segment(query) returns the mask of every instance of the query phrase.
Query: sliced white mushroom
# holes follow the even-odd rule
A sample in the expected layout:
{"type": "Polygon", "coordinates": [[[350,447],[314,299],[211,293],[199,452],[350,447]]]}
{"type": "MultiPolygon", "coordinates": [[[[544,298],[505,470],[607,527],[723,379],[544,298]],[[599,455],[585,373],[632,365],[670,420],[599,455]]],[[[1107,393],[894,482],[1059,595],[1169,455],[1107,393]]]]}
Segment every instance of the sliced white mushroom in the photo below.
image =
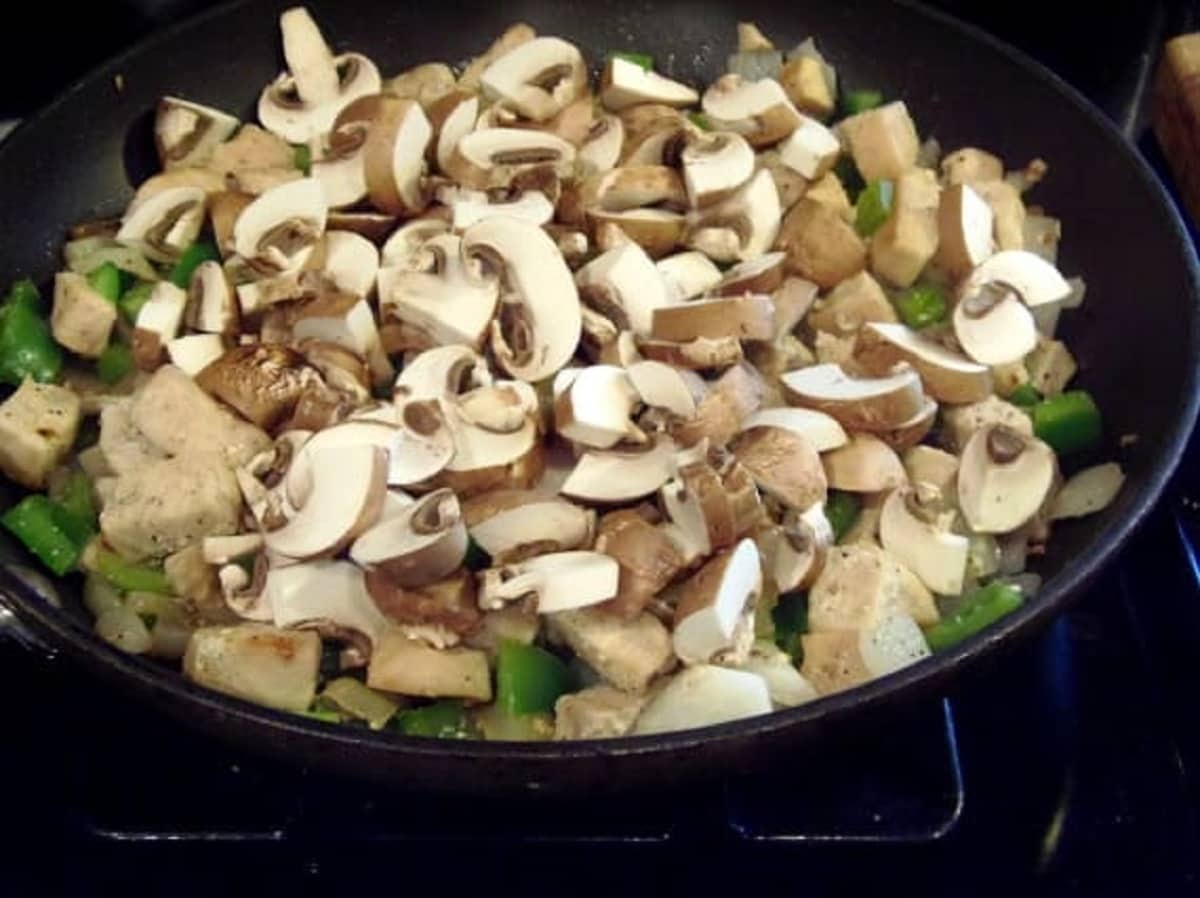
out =
{"type": "Polygon", "coordinates": [[[656,339],[683,342],[701,338],[712,339],[731,337],[741,340],[768,340],[775,332],[774,308],[769,296],[750,294],[738,296],[724,296],[659,307],[653,310],[650,336],[656,339]]]}
{"type": "Polygon", "coordinates": [[[419,218],[407,222],[393,232],[380,250],[380,268],[397,268],[416,271],[424,262],[419,252],[427,241],[433,237],[450,233],[451,229],[450,223],[442,218],[419,218]]]}
{"type": "Polygon", "coordinates": [[[491,490],[505,488],[529,489],[540,479],[544,466],[544,449],[540,435],[537,395],[526,383],[504,381],[464,393],[451,403],[452,412],[447,419],[454,437],[454,456],[435,481],[438,485],[453,488],[463,499],[491,490]]]}
{"type": "Polygon", "coordinates": [[[640,397],[625,369],[610,365],[593,365],[581,370],[554,403],[556,432],[580,445],[606,450],[623,441],[639,443],[646,441],[646,435],[632,422],[631,417],[640,397]]]}
{"type": "Polygon", "coordinates": [[[478,259],[502,277],[507,291],[501,296],[499,315],[492,326],[492,347],[502,368],[514,377],[530,382],[541,380],[553,374],[573,356],[579,342],[582,324],[577,290],[570,271],[553,241],[539,227],[514,219],[486,219],[463,233],[462,252],[465,259],[478,259]]]}
{"type": "Polygon", "coordinates": [[[154,127],[156,148],[161,166],[165,170],[202,165],[211,157],[214,148],[232,135],[241,124],[236,117],[213,108],[171,96],[164,96],[157,104],[154,127]]]}
{"type": "Polygon", "coordinates": [[[647,69],[629,60],[613,56],[608,61],[601,75],[600,90],[601,101],[608,110],[619,111],[642,103],[652,103],[682,108],[694,105],[699,99],[698,93],[688,86],[647,69]]]}
{"type": "Polygon", "coordinates": [[[287,629],[327,629],[339,635],[361,634],[369,651],[392,625],[378,609],[365,589],[362,569],[347,561],[322,560],[272,567],[266,575],[263,594],[271,609],[275,626],[287,629]]]}
{"type": "Polygon", "coordinates": [[[239,214],[234,226],[234,248],[237,254],[262,274],[271,275],[298,270],[306,263],[325,230],[327,208],[320,182],[307,178],[283,184],[259,196],[239,214]]]}
{"type": "Polygon", "coordinates": [[[477,95],[460,92],[454,92],[443,99],[430,110],[430,116],[437,128],[437,138],[435,146],[435,157],[439,170],[445,172],[456,147],[461,139],[473,130],[479,114],[479,99],[477,95]]]}
{"type": "Polygon", "coordinates": [[[703,95],[702,108],[715,129],[740,133],[755,147],[768,146],[781,140],[800,127],[804,119],[792,104],[783,87],[775,79],[765,78],[755,81],[744,81],[739,75],[725,75],[710,86],[703,95]]]}
{"type": "Polygon", "coordinates": [[[326,452],[331,457],[334,451],[363,446],[374,447],[386,452],[390,451],[397,438],[397,428],[394,423],[385,423],[377,421],[351,420],[322,430],[308,438],[297,440],[284,482],[284,492],[291,505],[296,508],[304,507],[311,495],[315,480],[313,453],[326,452]]]}
{"type": "Polygon", "coordinates": [[[818,452],[824,452],[841,447],[847,443],[848,437],[840,423],[830,415],[811,409],[795,407],[775,407],[755,411],[742,421],[741,429],[745,431],[761,427],[771,427],[789,431],[801,437],[818,452]]]}
{"type": "Polygon", "coordinates": [[[545,614],[583,608],[609,600],[617,594],[620,569],[616,559],[599,552],[587,551],[570,551],[545,554],[516,563],[486,570],[481,574],[478,600],[481,608],[486,610],[497,609],[510,602],[530,596],[536,597],[538,613],[545,614]]]}
{"type": "Polygon", "coordinates": [[[501,490],[476,496],[464,503],[463,512],[471,538],[497,563],[501,564],[529,554],[574,550],[590,544],[595,525],[595,514],[561,498],[543,496],[522,490],[501,490]]]}
{"type": "Polygon", "coordinates": [[[576,151],[572,144],[551,133],[529,129],[496,127],[468,133],[459,139],[444,168],[447,174],[464,187],[480,190],[509,186],[519,173],[535,166],[548,166],[560,178],[567,178],[573,173],[576,151]]]}
{"type": "Polygon", "coordinates": [[[263,546],[262,534],[257,533],[247,533],[230,536],[213,536],[205,537],[202,543],[202,553],[206,563],[212,565],[225,565],[255,555],[263,546]]]}
{"type": "Polygon", "coordinates": [[[195,269],[186,297],[186,320],[189,327],[202,332],[233,336],[237,331],[239,322],[239,305],[224,270],[217,261],[204,261],[195,269]]]}
{"type": "Polygon", "coordinates": [[[970,528],[977,533],[1009,533],[1032,519],[1044,505],[1057,478],[1058,468],[1053,450],[1044,443],[1003,425],[989,425],[978,430],[967,443],[962,453],[957,483],[959,506],[970,528]]]}
{"type": "Polygon", "coordinates": [[[370,127],[382,108],[380,96],[372,95],[357,99],[342,109],[333,124],[331,132],[324,142],[323,151],[311,162],[311,176],[321,183],[327,203],[331,209],[353,206],[363,201],[368,194],[365,166],[365,146],[370,127]]]}
{"type": "Polygon", "coordinates": [[[921,442],[931,431],[935,422],[939,408],[938,403],[931,399],[927,399],[920,411],[911,418],[901,423],[891,430],[877,432],[878,436],[891,447],[897,451],[903,451],[921,442]]]}
{"type": "Polygon", "coordinates": [[[673,301],[667,290],[666,283],[648,254],[636,243],[628,243],[601,254],[576,272],[575,280],[583,301],[612,320],[619,330],[630,330],[645,337],[650,334],[655,310],[671,305],[673,301]]]}
{"type": "Polygon", "coordinates": [[[631,501],[656,493],[674,474],[674,457],[678,447],[670,438],[660,437],[642,451],[589,451],[582,454],[561,488],[562,494],[581,501],[599,503],[621,503],[631,501]]]}
{"type": "Polygon", "coordinates": [[[406,364],[396,380],[395,391],[397,398],[434,399],[457,396],[472,389],[492,385],[492,377],[483,357],[467,346],[442,346],[422,352],[406,364]]]}
{"type": "Polygon", "coordinates": [[[642,247],[651,258],[658,258],[675,250],[683,240],[688,221],[683,214],[664,209],[651,208],[611,212],[600,210],[590,210],[588,214],[596,226],[596,245],[603,251],[614,248],[617,242],[631,241],[642,247]],[[607,237],[614,232],[623,239],[615,242],[607,237]]]}
{"type": "Polygon", "coordinates": [[[967,183],[946,187],[941,194],[938,210],[938,222],[939,236],[937,260],[946,271],[956,277],[964,276],[983,263],[993,253],[994,245],[992,237],[994,217],[991,207],[967,183]]]}
{"type": "Polygon", "coordinates": [[[584,142],[579,149],[577,157],[583,174],[587,176],[604,173],[614,168],[620,159],[625,139],[625,128],[620,118],[612,115],[596,117],[584,142]]]}
{"type": "MultiPolygon", "coordinates": [[[[714,296],[738,296],[746,293],[773,294],[784,282],[787,255],[782,252],[769,252],[755,259],[742,262],[733,266],[725,272],[720,282],[711,289],[714,296]]],[[[776,334],[779,330],[779,314],[776,313],[776,334]]]]}
{"type": "Polygon", "coordinates": [[[778,236],[782,211],[775,183],[768,170],[759,170],[750,180],[727,199],[695,215],[695,222],[686,242],[689,247],[703,251],[717,261],[744,261],[757,258],[770,250],[778,236]]]}
{"type": "Polygon", "coordinates": [[[1081,470],[1069,479],[1055,496],[1049,511],[1050,520],[1076,518],[1096,513],[1107,507],[1118,495],[1125,481],[1125,474],[1117,463],[1107,463],[1081,470]]]}
{"type": "Polygon", "coordinates": [[[902,324],[868,322],[862,326],[855,345],[854,358],[864,371],[877,376],[885,375],[901,362],[906,362],[916,370],[926,393],[938,401],[963,404],[982,400],[993,393],[993,381],[990,367],[972,361],[902,324]]]}
{"type": "Polygon", "coordinates": [[[552,117],[577,98],[587,86],[587,71],[581,52],[573,45],[557,37],[537,37],[516,47],[493,61],[482,73],[480,83],[484,95],[534,121],[542,122],[552,117]]]}
{"type": "Polygon", "coordinates": [[[665,686],[653,695],[638,717],[632,729],[632,735],[648,735],[714,725],[770,712],[772,704],[766,680],[755,673],[710,665],[698,665],[685,669],[669,680],[665,686]]]}
{"type": "Polygon", "coordinates": [[[888,376],[871,378],[850,377],[838,364],[822,364],[787,372],[781,376],[781,382],[790,400],[799,405],[825,412],[835,418],[848,429],[878,431],[893,429],[922,411],[926,402],[920,378],[915,370],[906,368],[888,376]]]}
{"type": "Polygon", "coordinates": [[[190,377],[194,377],[225,353],[224,339],[218,334],[191,334],[168,341],[165,345],[166,352],[171,364],[178,368],[190,377]]]}
{"type": "Polygon", "coordinates": [[[525,192],[516,198],[505,202],[492,202],[486,199],[468,198],[457,200],[451,204],[453,229],[463,230],[487,218],[501,216],[514,217],[538,226],[546,225],[554,218],[554,206],[543,192],[534,190],[525,192]]]}
{"type": "Polygon", "coordinates": [[[758,551],[753,541],[745,538],[731,550],[711,560],[686,582],[683,588],[674,618],[673,644],[676,655],[687,664],[705,664],[722,652],[732,647],[738,627],[745,613],[753,608],[762,590],[762,575],[758,551]]]}
{"type": "Polygon", "coordinates": [[[778,145],[780,160],[789,168],[811,181],[817,180],[833,168],[841,151],[841,145],[835,134],[828,128],[814,119],[802,115],[800,125],[778,145]]]}
{"type": "Polygon", "coordinates": [[[696,412],[696,394],[684,371],[664,363],[651,360],[634,362],[626,370],[629,379],[644,404],[654,408],[660,408],[682,418],[691,418],[696,412]]]}
{"type": "Polygon", "coordinates": [[[1004,250],[989,257],[975,268],[960,289],[960,296],[965,297],[975,294],[984,284],[997,282],[1011,287],[1026,306],[1033,308],[1062,302],[1073,292],[1071,287],[1054,266],[1033,252],[1022,250],[1004,250]]]}
{"type": "Polygon", "coordinates": [[[468,535],[457,498],[450,489],[439,489],[422,497],[395,516],[376,524],[356,538],[350,548],[350,558],[361,567],[379,569],[401,587],[420,587],[445,578],[462,565],[468,547],[468,535]]]}
{"type": "Polygon", "coordinates": [[[407,486],[421,484],[438,474],[450,464],[456,452],[453,432],[443,412],[442,405],[436,400],[409,399],[397,405],[398,431],[389,445],[389,486],[407,486]]]}
{"type": "Polygon", "coordinates": [[[955,337],[966,353],[975,361],[988,366],[1002,365],[1020,360],[1036,347],[1038,334],[1034,317],[1015,291],[1002,282],[988,280],[979,285],[975,292],[964,294],[956,306],[953,315],[953,324],[955,337]]]}
{"type": "Polygon", "coordinates": [[[693,208],[702,208],[726,198],[750,179],[755,169],[755,152],[746,139],[736,133],[721,132],[689,139],[679,157],[689,200],[693,208]]]}
{"type": "Polygon", "coordinates": [[[139,310],[135,322],[135,339],[138,331],[154,335],[158,341],[160,350],[177,337],[184,318],[189,295],[170,281],[159,281],[153,288],[148,299],[139,310]]]}
{"type": "Polygon", "coordinates": [[[822,504],[817,504],[802,513],[789,510],[781,525],[765,531],[759,538],[765,571],[771,575],[779,594],[810,587],[823,568],[828,550],[835,543],[834,534],[822,504]]]}
{"type": "Polygon", "coordinates": [[[751,475],[761,491],[786,507],[802,511],[826,501],[827,483],[820,455],[805,437],[787,429],[766,426],[744,430],[732,447],[735,457],[751,475]]]}
{"type": "Polygon", "coordinates": [[[379,108],[367,131],[363,152],[363,165],[368,195],[373,205],[382,211],[398,215],[411,215],[420,213],[428,203],[429,198],[424,181],[426,151],[433,136],[432,127],[419,102],[384,96],[378,99],[379,108]]]}
{"type": "Polygon", "coordinates": [[[893,491],[884,503],[879,524],[881,545],[924,583],[926,587],[937,594],[952,596],[962,594],[970,543],[967,537],[951,532],[940,526],[938,509],[921,505],[918,492],[907,488],[900,488],[893,491]]]}
{"type": "Polygon", "coordinates": [[[374,523],[379,513],[386,490],[387,462],[386,454],[374,446],[358,445],[315,452],[311,455],[313,482],[311,493],[296,515],[281,528],[268,532],[264,538],[267,549],[282,556],[301,559],[333,553],[347,545],[374,523]]]}
{"type": "Polygon", "coordinates": [[[846,445],[821,455],[829,488],[851,492],[876,493],[898,487],[906,482],[907,476],[905,469],[895,451],[878,437],[864,433],[854,433],[846,445]]]}
{"type": "Polygon", "coordinates": [[[394,375],[394,368],[383,349],[371,307],[366,300],[349,293],[337,293],[303,305],[298,311],[298,317],[291,330],[296,340],[317,339],[343,346],[366,360],[375,384],[381,385],[390,381],[394,375]]]}
{"type": "Polygon", "coordinates": [[[324,254],[322,272],[339,290],[365,298],[375,285],[380,255],[379,251],[371,241],[354,232],[329,230],[325,234],[323,240],[324,254]]]}
{"type": "Polygon", "coordinates": [[[686,301],[702,295],[722,281],[722,271],[703,253],[698,251],[685,251],[659,260],[655,264],[667,287],[668,295],[676,302],[686,301]]]}
{"type": "Polygon", "coordinates": [[[115,238],[121,243],[138,249],[149,259],[159,262],[173,262],[182,254],[183,250],[194,242],[204,222],[206,205],[206,193],[202,188],[182,186],[162,190],[129,207],[115,238]]]}
{"type": "Polygon", "coordinates": [[[259,119],[266,128],[291,143],[302,144],[328,132],[341,109],[360,97],[380,92],[381,78],[372,60],[356,52],[333,56],[320,31],[305,7],[295,7],[282,12],[280,20],[285,56],[289,70],[282,73],[261,92],[257,109],[259,119]]]}

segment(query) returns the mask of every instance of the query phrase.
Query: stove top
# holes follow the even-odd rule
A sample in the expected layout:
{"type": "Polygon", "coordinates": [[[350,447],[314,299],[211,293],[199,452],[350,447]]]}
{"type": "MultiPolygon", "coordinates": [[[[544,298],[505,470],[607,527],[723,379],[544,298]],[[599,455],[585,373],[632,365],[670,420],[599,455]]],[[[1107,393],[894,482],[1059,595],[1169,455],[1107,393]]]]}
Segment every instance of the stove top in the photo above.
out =
{"type": "MultiPolygon", "coordinates": [[[[392,792],[242,754],[133,705],[62,660],[51,661],[0,639],[0,681],[9,685],[0,767],[6,774],[6,835],[0,854],[13,894],[203,893],[258,885],[273,894],[321,883],[393,882],[399,891],[416,884],[521,888],[630,888],[629,863],[645,864],[664,888],[710,892],[723,873],[750,882],[783,876],[807,893],[987,893],[1013,887],[1056,895],[1183,894],[1200,890],[1200,716],[1192,716],[1200,631],[1200,479],[1195,449],[1160,508],[1095,588],[1039,639],[1015,647],[942,699],[881,720],[875,732],[808,748],[750,779],[719,779],[685,793],[581,801],[466,799],[392,792]]],[[[1200,11],[1193,3],[1151,2],[1095,14],[1083,26],[1073,12],[1014,1],[1004,4],[936,3],[1027,49],[1094,98],[1157,163],[1157,150],[1145,134],[1145,91],[1162,37],[1196,26],[1200,11]]],[[[168,18],[206,3],[132,3],[107,44],[85,29],[90,51],[108,53],[168,18]]],[[[17,92],[0,101],[0,117],[26,115],[33,100],[17,92]]]]}

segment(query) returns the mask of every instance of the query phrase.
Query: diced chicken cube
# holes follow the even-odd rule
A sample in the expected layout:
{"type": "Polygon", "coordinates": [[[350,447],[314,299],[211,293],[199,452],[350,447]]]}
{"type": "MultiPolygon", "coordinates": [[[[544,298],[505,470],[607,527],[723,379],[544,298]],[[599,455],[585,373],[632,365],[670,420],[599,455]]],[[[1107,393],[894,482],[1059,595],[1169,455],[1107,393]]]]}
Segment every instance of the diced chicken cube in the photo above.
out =
{"type": "Polygon", "coordinates": [[[803,660],[801,673],[820,695],[826,695],[855,687],[871,679],[871,675],[864,662],[860,650],[859,634],[854,631],[811,632],[802,636],[803,660]]]}
{"type": "Polygon", "coordinates": [[[21,385],[0,407],[0,470],[11,479],[31,489],[42,489],[45,485],[47,476],[66,456],[75,440],[81,415],[79,399],[70,389],[50,384],[41,384],[27,378],[21,385]]]}
{"type": "Polygon", "coordinates": [[[1009,395],[1019,387],[1029,382],[1030,378],[1024,360],[1019,360],[1007,364],[992,366],[992,374],[994,389],[997,394],[1003,396],[1009,395]]]}
{"type": "Polygon", "coordinates": [[[880,322],[893,323],[897,321],[895,310],[877,281],[869,272],[862,271],[838,284],[827,297],[817,303],[808,313],[807,321],[814,329],[842,336],[856,334],[865,322],[880,322]]]}
{"type": "Polygon", "coordinates": [[[977,148],[965,147],[947,154],[941,162],[942,175],[947,185],[964,184],[972,185],[984,181],[997,181],[1003,178],[1004,170],[1002,161],[998,157],[977,148]]]}
{"type": "Polygon", "coordinates": [[[201,628],[193,632],[188,644],[183,665],[185,676],[200,685],[265,706],[297,712],[307,710],[314,698],[321,654],[321,639],[315,632],[280,629],[258,624],[243,624],[238,626],[201,628]]]}
{"type": "Polygon", "coordinates": [[[548,615],[550,626],[577,654],[614,686],[624,691],[638,693],[644,692],[652,678],[674,666],[674,657],[670,633],[660,621],[647,611],[628,621],[601,609],[585,608],[548,615]]]}
{"type": "Polygon", "coordinates": [[[1032,424],[1028,415],[1016,406],[993,395],[978,402],[965,405],[944,407],[943,414],[944,435],[955,452],[961,452],[972,435],[978,430],[990,424],[1003,424],[1026,436],[1033,436],[1032,424]]]}
{"type": "Polygon", "coordinates": [[[777,246],[788,253],[788,265],[791,272],[812,281],[823,288],[830,288],[864,269],[867,254],[865,245],[855,230],[833,208],[815,200],[807,193],[785,217],[782,223],[777,246]]]}
{"type": "Polygon", "coordinates": [[[645,703],[645,697],[631,694],[606,685],[599,685],[560,697],[555,704],[555,740],[615,738],[628,733],[645,703]]]}
{"type": "Polygon", "coordinates": [[[74,272],[60,272],[55,279],[54,299],[51,317],[51,328],[55,341],[79,355],[92,358],[98,357],[108,345],[111,333],[117,318],[116,306],[92,289],[86,278],[74,272]]]}
{"type": "Polygon", "coordinates": [[[118,474],[139,470],[149,463],[165,458],[164,453],[148,440],[134,424],[132,419],[133,399],[123,399],[109,405],[100,412],[100,434],[98,446],[105,462],[111,473],[118,474]]]}
{"type": "Polygon", "coordinates": [[[1061,393],[1077,372],[1077,365],[1067,346],[1062,341],[1042,339],[1026,359],[1026,365],[1032,385],[1045,396],[1055,396],[1061,393]]]}
{"type": "Polygon", "coordinates": [[[821,63],[815,57],[804,55],[791,59],[780,71],[779,80],[793,104],[802,112],[824,119],[831,115],[834,109],[834,100],[821,63]]]}
{"type": "Polygon", "coordinates": [[[859,171],[865,180],[887,179],[895,180],[916,164],[919,147],[917,131],[905,105],[901,100],[847,118],[838,125],[838,129],[845,139],[859,171]]]}
{"type": "Polygon", "coordinates": [[[865,544],[835,546],[828,554],[825,566],[811,589],[809,599],[809,625],[812,632],[868,629],[888,614],[905,611],[905,591],[894,559],[880,548],[865,544]]]}
{"type": "Polygon", "coordinates": [[[841,181],[835,173],[831,171],[812,183],[803,195],[807,198],[823,205],[833,210],[845,221],[850,222],[854,219],[854,209],[849,197],[841,181]]]}
{"type": "Polygon", "coordinates": [[[913,169],[901,175],[896,181],[892,213],[871,240],[870,253],[872,269],[893,284],[902,288],[911,285],[937,251],[939,238],[938,220],[939,188],[933,172],[925,169],[913,169]]]}
{"type": "Polygon", "coordinates": [[[493,697],[486,652],[464,648],[436,649],[397,630],[384,633],[376,645],[368,667],[367,684],[372,688],[408,695],[426,697],[455,697],[487,702],[493,697]]]}
{"type": "Polygon", "coordinates": [[[845,371],[852,372],[858,367],[854,358],[856,339],[855,335],[839,336],[823,331],[817,331],[814,340],[815,360],[821,364],[839,364],[845,371]]]}
{"type": "Polygon", "coordinates": [[[164,571],[174,593],[181,597],[190,619],[202,624],[222,624],[234,622],[238,618],[225,603],[215,566],[206,563],[201,542],[196,542],[167,557],[164,562],[164,571]]]}
{"type": "Polygon", "coordinates": [[[1025,207],[1018,190],[1010,184],[1002,180],[978,182],[972,185],[975,190],[991,207],[994,217],[994,235],[998,250],[1018,250],[1024,248],[1024,227],[1026,215],[1025,207]]]}

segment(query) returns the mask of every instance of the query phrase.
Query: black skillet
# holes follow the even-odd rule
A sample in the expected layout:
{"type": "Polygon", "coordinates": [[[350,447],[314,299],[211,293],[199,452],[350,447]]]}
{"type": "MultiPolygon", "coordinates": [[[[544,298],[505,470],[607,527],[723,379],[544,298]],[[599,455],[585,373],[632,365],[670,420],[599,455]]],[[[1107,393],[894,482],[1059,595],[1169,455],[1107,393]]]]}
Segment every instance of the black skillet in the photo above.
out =
{"type": "MultiPolygon", "coordinates": [[[[540,744],[479,743],[408,739],[316,724],[194,688],[173,671],[111,649],[91,634],[72,582],[61,583],[66,610],[57,610],[1,569],[0,590],[20,621],[39,639],[126,693],[152,703],[192,726],[282,757],[402,785],[480,791],[588,792],[664,783],[755,766],[771,753],[846,732],[915,697],[945,691],[970,663],[1036,631],[1084,590],[1150,510],[1179,457],[1197,412],[1197,262],[1176,214],[1150,171],[1103,115],[1044,68],[980,32],[918,7],[875,0],[852,2],[615,2],[406,3],[363,1],[311,3],[334,46],[366,52],[386,74],[428,60],[462,61],[516,19],[577,42],[593,62],[615,48],[650,52],[667,74],[704,84],[721,72],[738,20],[754,20],[783,47],[813,34],[850,87],[876,87],[907,102],[923,135],[936,135],[946,149],[970,144],[992,149],[1014,166],[1040,155],[1052,172],[1032,198],[1066,222],[1060,268],[1087,278],[1085,307],[1065,315],[1063,331],[1082,364],[1079,382],[1096,394],[1104,411],[1110,454],[1124,463],[1129,480],[1117,503],[1097,517],[1057,528],[1050,552],[1036,567],[1048,580],[1040,596],[999,625],[953,651],[861,688],[786,712],[702,730],[608,742],[540,744]],[[1118,450],[1118,437],[1128,433],[1138,440],[1118,450]]],[[[52,275],[65,223],[121,211],[134,185],[153,169],[148,115],[159,95],[169,92],[250,116],[258,91],[280,68],[277,3],[239,3],[165,31],[89,75],[0,146],[0,278],[52,275]]]]}

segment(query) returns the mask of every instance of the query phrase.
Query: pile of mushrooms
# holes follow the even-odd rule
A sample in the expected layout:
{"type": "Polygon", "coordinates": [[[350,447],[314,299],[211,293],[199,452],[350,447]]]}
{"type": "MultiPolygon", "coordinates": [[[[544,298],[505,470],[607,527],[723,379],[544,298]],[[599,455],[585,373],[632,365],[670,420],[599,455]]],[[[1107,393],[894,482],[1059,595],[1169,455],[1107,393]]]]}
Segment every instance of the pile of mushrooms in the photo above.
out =
{"type": "MultiPolygon", "coordinates": [[[[1030,356],[1051,351],[1069,373],[1038,383],[1050,395],[1064,388],[1075,365],[1052,329],[1075,292],[1054,266],[1054,244],[1026,245],[1025,226],[1038,217],[995,156],[973,148],[931,156],[901,100],[828,124],[832,104],[821,66],[789,62],[779,79],[725,75],[703,90],[616,56],[593,85],[578,47],[516,24],[460,74],[436,63],[384,80],[373,61],[355,52],[334,55],[307,10],[292,8],[280,17],[287,68],[261,92],[257,126],[183,99],[164,98],[155,127],[164,172],[139,189],[115,239],[169,263],[207,226],[224,258],[200,265],[186,291],[162,282],[138,316],[134,338],[143,371],[174,364],[208,394],[268,434],[273,447],[236,469],[246,506],[243,532],[203,542],[233,622],[196,630],[184,666],[194,680],[268,704],[304,711],[317,688],[317,635],[342,645],[341,663],[381,694],[491,702],[496,645],[507,638],[573,653],[597,684],[558,700],[559,738],[662,732],[767,712],[851,687],[929,654],[920,630],[938,620],[939,604],[993,574],[1015,575],[1047,539],[1062,481],[1055,455],[997,388],[1027,381],[1030,356]],[[865,178],[895,183],[891,217],[871,239],[860,237],[835,163],[849,158],[865,178]],[[919,333],[899,322],[890,299],[923,276],[947,285],[955,303],[948,325],[919,333]],[[811,606],[802,667],[769,643],[770,610],[779,595],[807,589],[811,606]],[[859,495],[864,514],[838,545],[824,511],[831,489],[859,495]],[[269,633],[296,651],[246,662],[245,646],[269,633]],[[292,164],[296,144],[312,157],[309,175],[292,164]]],[[[1068,493],[1067,513],[1096,510],[1068,493]]]]}

